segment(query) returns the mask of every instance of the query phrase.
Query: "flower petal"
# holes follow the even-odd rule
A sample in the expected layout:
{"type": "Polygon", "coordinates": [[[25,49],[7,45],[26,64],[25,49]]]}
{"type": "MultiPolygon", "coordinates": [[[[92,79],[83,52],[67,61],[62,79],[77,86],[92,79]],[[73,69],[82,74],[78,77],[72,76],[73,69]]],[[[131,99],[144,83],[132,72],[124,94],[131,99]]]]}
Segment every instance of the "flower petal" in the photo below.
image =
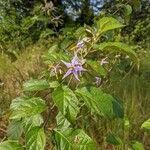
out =
{"type": "Polygon", "coordinates": [[[78,74],[75,70],[73,73],[73,74],[75,78],[79,81],[81,80],[78,78],[78,74]]]}
{"type": "Polygon", "coordinates": [[[68,76],[72,73],[72,70],[70,68],[65,74],[62,79],[66,78],[68,76]]]}
{"type": "Polygon", "coordinates": [[[80,62],[79,61],[79,57],[78,59],[77,55],[75,55],[72,60],[71,63],[73,66],[79,64],[80,62]]]}
{"type": "Polygon", "coordinates": [[[65,67],[70,68],[72,66],[71,63],[66,62],[62,60],[61,61],[67,66],[65,67]]]}
{"type": "Polygon", "coordinates": [[[80,64],[79,66],[77,66],[73,69],[76,71],[80,71],[78,72],[85,71],[87,70],[85,69],[84,69],[80,64]]]}

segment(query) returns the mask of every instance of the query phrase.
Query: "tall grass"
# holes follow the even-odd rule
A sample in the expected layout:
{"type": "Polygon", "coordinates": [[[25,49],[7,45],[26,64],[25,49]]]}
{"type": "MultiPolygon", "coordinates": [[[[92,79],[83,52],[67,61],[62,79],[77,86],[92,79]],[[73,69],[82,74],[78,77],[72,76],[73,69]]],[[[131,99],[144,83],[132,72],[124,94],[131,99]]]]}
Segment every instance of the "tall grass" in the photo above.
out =
{"type": "Polygon", "coordinates": [[[42,71],[43,65],[41,57],[46,50],[47,52],[47,48],[41,44],[37,44],[28,47],[25,49],[21,51],[24,51],[20,54],[15,62],[11,62],[11,60],[8,56],[4,54],[0,54],[0,107],[1,113],[7,110],[9,107],[11,100],[15,98],[20,95],[22,90],[22,83],[30,78],[38,78],[38,76],[42,71]]]}

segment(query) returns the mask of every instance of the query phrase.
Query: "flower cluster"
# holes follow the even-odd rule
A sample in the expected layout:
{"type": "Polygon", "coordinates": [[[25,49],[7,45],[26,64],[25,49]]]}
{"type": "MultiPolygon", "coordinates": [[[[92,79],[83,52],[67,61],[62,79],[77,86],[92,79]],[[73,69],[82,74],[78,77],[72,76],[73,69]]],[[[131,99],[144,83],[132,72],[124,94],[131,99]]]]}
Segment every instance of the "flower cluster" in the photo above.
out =
{"type": "Polygon", "coordinates": [[[82,65],[86,62],[85,61],[78,58],[76,54],[71,61],[70,63],[63,61],[62,61],[66,66],[68,69],[64,76],[63,75],[63,79],[72,74],[73,74],[75,78],[79,81],[80,81],[78,77],[78,75],[80,75],[82,71],[86,71],[86,69],[84,69],[82,65]]]}

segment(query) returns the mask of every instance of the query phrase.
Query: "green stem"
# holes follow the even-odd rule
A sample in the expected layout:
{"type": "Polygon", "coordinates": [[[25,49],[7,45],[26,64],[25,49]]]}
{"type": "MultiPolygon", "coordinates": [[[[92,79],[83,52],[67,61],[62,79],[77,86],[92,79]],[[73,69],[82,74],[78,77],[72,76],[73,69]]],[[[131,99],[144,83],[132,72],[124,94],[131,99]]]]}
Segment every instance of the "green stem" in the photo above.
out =
{"type": "Polygon", "coordinates": [[[72,74],[67,85],[68,86],[69,86],[73,77],[73,76],[72,74]]]}

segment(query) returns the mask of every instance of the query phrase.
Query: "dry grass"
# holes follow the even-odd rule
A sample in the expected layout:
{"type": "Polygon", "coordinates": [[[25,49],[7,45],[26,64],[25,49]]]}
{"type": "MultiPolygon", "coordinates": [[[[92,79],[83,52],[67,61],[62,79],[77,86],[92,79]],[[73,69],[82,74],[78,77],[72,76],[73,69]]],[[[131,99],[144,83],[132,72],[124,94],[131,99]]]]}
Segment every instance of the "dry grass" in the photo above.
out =
{"type": "Polygon", "coordinates": [[[43,68],[41,57],[46,50],[48,50],[44,46],[36,44],[37,45],[30,46],[25,49],[15,62],[12,63],[8,57],[4,54],[1,54],[0,57],[0,112],[6,111],[10,104],[11,100],[20,95],[20,94],[22,90],[22,83],[30,78],[37,78],[40,73],[42,72],[43,68]]]}

